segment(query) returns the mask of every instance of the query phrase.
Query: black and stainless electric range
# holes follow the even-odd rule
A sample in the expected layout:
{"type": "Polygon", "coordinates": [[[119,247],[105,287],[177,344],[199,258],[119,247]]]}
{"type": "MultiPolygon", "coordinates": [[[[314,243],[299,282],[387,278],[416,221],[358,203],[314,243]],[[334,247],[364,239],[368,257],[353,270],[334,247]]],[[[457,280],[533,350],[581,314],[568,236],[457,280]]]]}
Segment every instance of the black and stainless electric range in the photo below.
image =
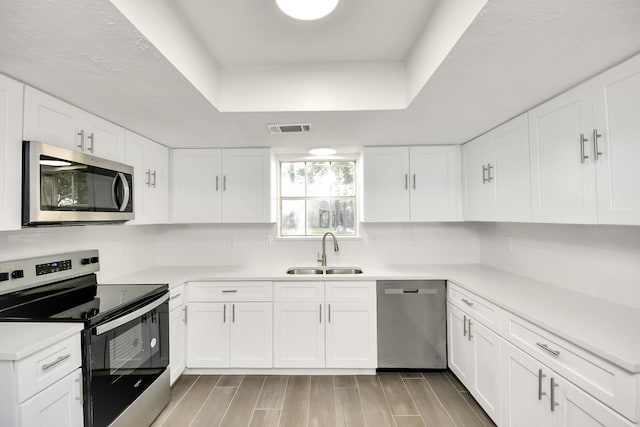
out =
{"type": "Polygon", "coordinates": [[[84,422],[86,427],[119,426],[148,426],[169,401],[169,346],[168,285],[98,285],[95,273],[100,269],[98,250],[76,252],[0,263],[0,321],[79,322],[84,324],[82,335],[82,364],[84,392],[84,422]]]}

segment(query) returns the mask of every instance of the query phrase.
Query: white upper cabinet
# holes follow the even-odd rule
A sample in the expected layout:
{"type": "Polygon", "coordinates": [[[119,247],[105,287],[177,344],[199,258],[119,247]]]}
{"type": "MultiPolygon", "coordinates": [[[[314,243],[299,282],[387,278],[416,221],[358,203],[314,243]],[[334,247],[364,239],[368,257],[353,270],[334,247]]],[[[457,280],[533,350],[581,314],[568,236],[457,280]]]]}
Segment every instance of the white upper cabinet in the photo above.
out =
{"type": "Polygon", "coordinates": [[[124,162],[125,156],[125,133],[123,128],[28,86],[25,88],[24,111],[24,139],[38,141],[64,147],[118,162],[124,162]]]}
{"type": "Polygon", "coordinates": [[[464,216],[466,220],[485,221],[529,221],[531,217],[530,194],[528,121],[526,115],[522,115],[510,121],[464,145],[462,149],[463,171],[464,216]]]}
{"type": "Polygon", "coordinates": [[[21,127],[22,119],[23,91],[24,85],[0,74],[0,230],[15,230],[20,229],[21,225],[20,211],[21,213],[21,163],[22,131],[21,127]]]}
{"type": "Polygon", "coordinates": [[[198,223],[267,223],[274,222],[271,154],[268,148],[256,149],[184,149],[172,150],[172,202],[173,222],[198,223]]]}
{"type": "Polygon", "coordinates": [[[167,223],[169,219],[169,152],[168,148],[127,130],[126,135],[126,152],[125,163],[134,167],[134,199],[135,221],[128,222],[134,224],[150,224],[167,223]]]}
{"type": "Polygon", "coordinates": [[[596,200],[596,181],[591,136],[593,129],[592,107],[589,84],[583,84],[545,103],[529,112],[532,207],[532,219],[537,222],[578,223],[597,223],[596,200]]]}
{"type": "Polygon", "coordinates": [[[594,105],[594,131],[590,136],[593,149],[593,159],[597,170],[598,223],[640,225],[640,167],[638,163],[640,156],[640,55],[596,77],[592,82],[592,89],[594,105]]]}
{"type": "Polygon", "coordinates": [[[461,221],[461,195],[460,148],[456,146],[425,146],[423,147],[366,147],[363,152],[363,222],[451,221],[461,221]]]}

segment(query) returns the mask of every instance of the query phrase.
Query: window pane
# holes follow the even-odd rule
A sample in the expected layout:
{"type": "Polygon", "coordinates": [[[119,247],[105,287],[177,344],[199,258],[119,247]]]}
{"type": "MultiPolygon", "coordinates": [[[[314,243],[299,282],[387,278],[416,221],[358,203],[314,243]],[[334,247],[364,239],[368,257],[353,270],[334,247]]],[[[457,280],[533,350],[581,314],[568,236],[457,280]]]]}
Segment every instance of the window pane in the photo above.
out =
{"type": "Polygon", "coordinates": [[[331,183],[333,176],[331,169],[330,162],[307,162],[307,196],[329,196],[331,193],[331,183]]]}
{"type": "Polygon", "coordinates": [[[321,235],[331,230],[331,217],[330,204],[329,200],[307,200],[307,235],[321,235]]]}
{"type": "Polygon", "coordinates": [[[354,199],[336,199],[332,201],[332,222],[331,226],[334,233],[342,235],[355,235],[355,203],[354,199]]]}
{"type": "Polygon", "coordinates": [[[305,197],[305,162],[283,162],[281,165],[281,177],[280,181],[281,189],[281,196],[286,197],[305,197]]]}
{"type": "Polygon", "coordinates": [[[281,207],[282,235],[305,235],[305,200],[282,200],[281,207]]]}
{"type": "Polygon", "coordinates": [[[355,196],[355,162],[332,162],[331,169],[333,176],[333,182],[331,195],[336,196],[355,196]]]}

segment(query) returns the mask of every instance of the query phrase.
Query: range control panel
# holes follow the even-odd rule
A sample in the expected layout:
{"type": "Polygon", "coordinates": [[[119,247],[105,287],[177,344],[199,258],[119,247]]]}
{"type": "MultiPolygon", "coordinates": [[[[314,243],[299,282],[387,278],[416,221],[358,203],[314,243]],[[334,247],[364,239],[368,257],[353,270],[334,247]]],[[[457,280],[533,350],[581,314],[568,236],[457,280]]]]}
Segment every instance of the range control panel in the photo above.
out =
{"type": "Polygon", "coordinates": [[[39,276],[43,275],[72,269],[72,262],[70,258],[66,260],[57,261],[41,264],[37,264],[35,267],[36,275],[39,276]]]}

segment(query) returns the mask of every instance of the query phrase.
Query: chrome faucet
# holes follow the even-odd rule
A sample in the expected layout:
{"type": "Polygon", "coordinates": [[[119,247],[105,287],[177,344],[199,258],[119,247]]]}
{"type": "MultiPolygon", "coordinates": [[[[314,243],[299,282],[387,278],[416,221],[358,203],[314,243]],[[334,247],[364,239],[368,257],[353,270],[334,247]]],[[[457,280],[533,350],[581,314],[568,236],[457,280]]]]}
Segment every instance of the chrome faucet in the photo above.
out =
{"type": "Polygon", "coordinates": [[[322,240],[322,255],[318,254],[318,262],[320,262],[322,266],[327,266],[326,247],[326,238],[329,234],[333,239],[334,245],[334,252],[338,252],[339,248],[337,240],[334,234],[330,232],[327,232],[323,235],[322,240]]]}

